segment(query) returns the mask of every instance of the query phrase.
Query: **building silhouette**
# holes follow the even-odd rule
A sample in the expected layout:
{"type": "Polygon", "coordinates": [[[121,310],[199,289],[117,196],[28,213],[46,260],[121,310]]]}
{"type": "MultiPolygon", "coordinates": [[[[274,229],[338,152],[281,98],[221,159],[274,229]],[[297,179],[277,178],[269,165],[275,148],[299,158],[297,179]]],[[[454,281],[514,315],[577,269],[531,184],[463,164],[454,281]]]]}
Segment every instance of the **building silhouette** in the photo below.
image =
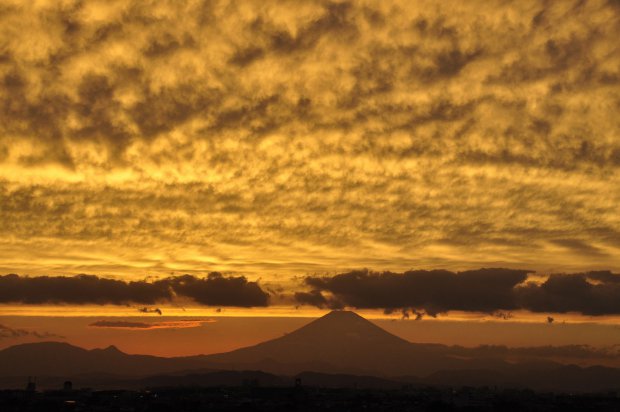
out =
{"type": "Polygon", "coordinates": [[[36,377],[32,377],[30,376],[29,375],[28,380],[26,387],[26,391],[29,392],[36,392],[36,377]]]}

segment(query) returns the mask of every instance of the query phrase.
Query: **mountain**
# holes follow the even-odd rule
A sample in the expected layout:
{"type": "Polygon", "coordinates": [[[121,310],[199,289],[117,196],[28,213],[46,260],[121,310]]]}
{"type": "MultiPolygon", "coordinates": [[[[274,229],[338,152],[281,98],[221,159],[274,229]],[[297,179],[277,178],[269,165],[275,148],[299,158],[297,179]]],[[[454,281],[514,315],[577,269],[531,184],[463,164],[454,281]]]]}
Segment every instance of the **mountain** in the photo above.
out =
{"type": "Polygon", "coordinates": [[[620,369],[597,366],[583,368],[575,365],[562,365],[543,369],[537,368],[531,368],[527,365],[516,364],[502,370],[459,370],[439,371],[428,376],[421,380],[414,380],[414,382],[422,382],[432,385],[458,387],[464,386],[479,387],[483,386],[494,387],[526,388],[545,391],[586,392],[609,391],[617,391],[620,387],[620,369]]]}
{"type": "Polygon", "coordinates": [[[219,354],[174,358],[162,358],[144,355],[128,355],[111,346],[105,349],[87,350],[64,343],[54,342],[34,343],[14,346],[0,351],[0,376],[40,376],[88,374],[92,373],[137,376],[203,369],[232,370],[260,370],[271,373],[293,375],[306,371],[379,376],[387,377],[405,375],[425,376],[441,370],[484,368],[496,369],[507,366],[502,357],[486,355],[482,352],[474,352],[470,349],[433,344],[415,344],[391,334],[351,311],[334,311],[286,335],[257,345],[219,354]]]}
{"type": "MultiPolygon", "coordinates": [[[[414,344],[389,333],[353,312],[347,311],[333,311],[299,329],[278,338],[249,347],[226,353],[176,358],[161,358],[153,356],[125,354],[112,346],[105,349],[86,350],[66,343],[48,342],[19,345],[0,351],[0,376],[71,376],[81,374],[110,374],[132,376],[141,376],[199,369],[260,370],[271,373],[292,375],[307,371],[382,376],[414,375],[423,376],[443,369],[464,369],[471,363],[458,347],[428,344],[414,344]]],[[[481,358],[476,360],[478,367],[497,367],[502,361],[481,358]]]]}
{"type": "Polygon", "coordinates": [[[407,382],[401,381],[397,379],[389,379],[372,376],[341,374],[332,374],[313,372],[304,372],[295,376],[303,385],[313,387],[352,388],[395,389],[403,388],[407,382]]]}
{"type": "Polygon", "coordinates": [[[17,376],[73,376],[81,374],[112,374],[122,376],[143,376],[151,374],[165,373],[200,368],[200,359],[174,358],[164,358],[146,355],[129,355],[122,352],[113,346],[103,349],[86,350],[66,343],[58,342],[43,342],[18,345],[10,347],[0,351],[0,376],[4,377],[17,376]]]}
{"type": "MultiPolygon", "coordinates": [[[[259,369],[273,373],[294,374],[309,370],[317,372],[369,374],[377,376],[393,376],[407,374],[425,375],[441,369],[460,369],[468,367],[470,361],[463,356],[462,348],[431,344],[415,344],[393,335],[353,312],[349,311],[334,311],[297,330],[276,339],[226,353],[204,356],[208,363],[224,368],[259,369]]],[[[494,359],[476,360],[488,367],[495,367],[505,363],[494,359]]]]}
{"type": "Polygon", "coordinates": [[[279,376],[260,371],[212,371],[210,372],[196,373],[176,375],[164,375],[150,376],[139,380],[127,381],[123,387],[145,388],[150,387],[210,387],[219,386],[217,387],[264,386],[270,387],[279,386],[292,386],[293,380],[289,377],[279,376]]]}
{"type": "Polygon", "coordinates": [[[561,364],[546,360],[546,356],[532,355],[549,353],[552,347],[513,350],[501,347],[466,348],[457,346],[412,343],[391,334],[353,312],[345,311],[334,311],[284,336],[252,346],[225,353],[174,358],[125,354],[113,346],[103,349],[86,350],[66,343],[48,342],[18,345],[0,351],[0,388],[22,387],[27,376],[37,376],[42,386],[56,387],[67,378],[93,387],[106,388],[185,385],[189,386],[238,385],[246,381],[255,380],[269,386],[290,385],[292,376],[298,376],[308,384],[318,386],[348,386],[397,387],[402,384],[414,384],[523,387],[556,390],[604,390],[620,388],[620,369],[600,367],[583,367],[561,364]]]}

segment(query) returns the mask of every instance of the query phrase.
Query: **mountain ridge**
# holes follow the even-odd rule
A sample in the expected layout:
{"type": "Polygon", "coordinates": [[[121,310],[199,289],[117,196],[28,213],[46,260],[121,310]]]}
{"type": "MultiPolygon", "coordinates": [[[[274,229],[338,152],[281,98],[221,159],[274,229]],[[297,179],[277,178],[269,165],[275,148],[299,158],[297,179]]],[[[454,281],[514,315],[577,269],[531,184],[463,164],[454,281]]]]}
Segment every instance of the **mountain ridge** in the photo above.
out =
{"type": "MultiPolygon", "coordinates": [[[[254,345],[224,353],[167,358],[148,355],[132,355],[123,352],[113,345],[107,347],[88,350],[65,342],[44,342],[16,345],[0,351],[0,382],[9,382],[11,377],[38,376],[116,376],[118,381],[129,382],[152,376],[202,375],[216,371],[259,371],[277,376],[293,376],[306,372],[347,376],[372,376],[379,379],[392,381],[393,377],[407,376],[406,382],[428,382],[434,384],[478,383],[486,384],[496,379],[511,385],[525,382],[529,379],[539,379],[537,385],[544,386],[539,377],[549,375],[556,379],[574,376],[575,382],[593,382],[602,387],[620,375],[620,369],[606,368],[599,369],[573,368],[539,357],[520,363],[508,362],[504,356],[510,350],[495,351],[493,347],[466,348],[455,346],[413,343],[392,334],[353,312],[345,311],[333,311],[283,336],[254,345]],[[562,372],[554,372],[563,367],[562,372]]],[[[210,376],[201,378],[203,382],[213,382],[220,378],[210,376]]],[[[229,381],[234,374],[223,374],[229,381]]],[[[161,378],[159,382],[168,382],[167,378],[161,378]]],[[[191,382],[191,376],[183,381],[191,382]]],[[[339,380],[332,376],[331,381],[339,380]]]]}

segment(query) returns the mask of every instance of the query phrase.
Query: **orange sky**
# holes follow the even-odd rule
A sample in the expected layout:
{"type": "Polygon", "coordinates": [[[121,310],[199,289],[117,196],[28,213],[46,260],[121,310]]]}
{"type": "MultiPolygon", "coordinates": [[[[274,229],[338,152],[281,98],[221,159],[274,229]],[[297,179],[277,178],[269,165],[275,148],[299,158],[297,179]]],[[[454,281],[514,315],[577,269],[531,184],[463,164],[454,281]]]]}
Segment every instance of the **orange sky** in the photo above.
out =
{"type": "MultiPolygon", "coordinates": [[[[224,352],[258,343],[281,336],[312,321],[315,317],[202,317],[190,316],[182,318],[108,317],[103,316],[75,317],[0,316],[0,325],[24,332],[22,336],[0,339],[0,349],[19,343],[53,340],[66,341],[85,348],[103,348],[113,344],[127,353],[148,354],[163,356],[178,356],[224,352]],[[33,332],[43,333],[56,332],[42,338],[35,336],[33,332]],[[135,327],[141,323],[161,326],[149,328],[135,327]],[[112,326],[112,322],[125,323],[126,327],[112,326]],[[102,326],[92,326],[98,323],[102,326]]],[[[507,321],[486,318],[474,321],[432,320],[417,321],[393,319],[373,319],[375,323],[386,330],[412,342],[423,343],[440,343],[448,345],[477,346],[482,344],[491,345],[505,345],[517,347],[555,345],[588,345],[605,348],[620,340],[620,328],[616,325],[593,322],[579,323],[559,321],[555,323],[507,321]]],[[[4,336],[4,330],[0,328],[0,336],[4,336]]]]}
{"type": "MultiPolygon", "coordinates": [[[[0,294],[0,315],[37,319],[37,329],[49,329],[40,314],[107,316],[135,316],[139,307],[163,307],[166,316],[196,305],[197,316],[216,316],[218,307],[243,316],[316,316],[320,310],[295,298],[297,291],[335,299],[321,306],[361,303],[363,288],[308,284],[307,277],[333,276],[364,268],[401,273],[413,269],[462,271],[487,267],[532,270],[527,279],[546,283],[548,274],[620,269],[620,45],[620,10],[615,2],[461,1],[242,1],[34,1],[8,0],[0,15],[0,275],[70,276],[84,273],[124,282],[167,282],[157,299],[116,299],[116,308],[101,307],[108,297],[81,305],[58,295],[41,300],[20,288],[0,294]],[[227,305],[210,282],[170,280],[187,273],[199,279],[220,271],[237,300],[227,305]],[[252,293],[251,309],[234,307],[252,293]],[[268,306],[261,307],[261,296],[268,296],[268,306]]],[[[512,311],[534,310],[535,314],[521,313],[504,326],[533,318],[543,326],[547,316],[576,322],[617,323],[618,278],[575,277],[522,292],[512,311]]],[[[491,314],[454,299],[451,320],[483,319],[491,314]]],[[[397,309],[432,311],[440,297],[418,309],[413,302],[397,309]]],[[[359,305],[382,317],[383,304],[366,303],[359,305]]],[[[494,342],[495,328],[482,333],[494,342]]],[[[427,336],[446,340],[447,333],[427,336]]],[[[518,278],[510,287],[525,286],[518,278]]]]}

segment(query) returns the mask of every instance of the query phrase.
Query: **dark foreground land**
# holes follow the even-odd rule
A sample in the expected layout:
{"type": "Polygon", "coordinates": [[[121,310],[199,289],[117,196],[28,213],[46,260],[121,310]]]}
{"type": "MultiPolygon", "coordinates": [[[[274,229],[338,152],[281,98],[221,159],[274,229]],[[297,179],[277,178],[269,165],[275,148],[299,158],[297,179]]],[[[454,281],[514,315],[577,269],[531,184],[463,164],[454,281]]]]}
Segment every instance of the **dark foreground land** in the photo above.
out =
{"type": "Polygon", "coordinates": [[[620,411],[620,395],[616,393],[600,394],[564,394],[538,393],[527,390],[500,390],[485,388],[440,389],[436,388],[404,388],[399,390],[311,388],[307,387],[279,388],[243,387],[223,388],[187,388],[155,389],[140,391],[101,391],[81,390],[34,392],[11,390],[0,391],[0,410],[4,412],[41,411],[117,411],[121,412],[140,411],[172,411],[176,412],[195,411],[317,411],[321,410],[346,411],[586,411],[620,411]]]}

